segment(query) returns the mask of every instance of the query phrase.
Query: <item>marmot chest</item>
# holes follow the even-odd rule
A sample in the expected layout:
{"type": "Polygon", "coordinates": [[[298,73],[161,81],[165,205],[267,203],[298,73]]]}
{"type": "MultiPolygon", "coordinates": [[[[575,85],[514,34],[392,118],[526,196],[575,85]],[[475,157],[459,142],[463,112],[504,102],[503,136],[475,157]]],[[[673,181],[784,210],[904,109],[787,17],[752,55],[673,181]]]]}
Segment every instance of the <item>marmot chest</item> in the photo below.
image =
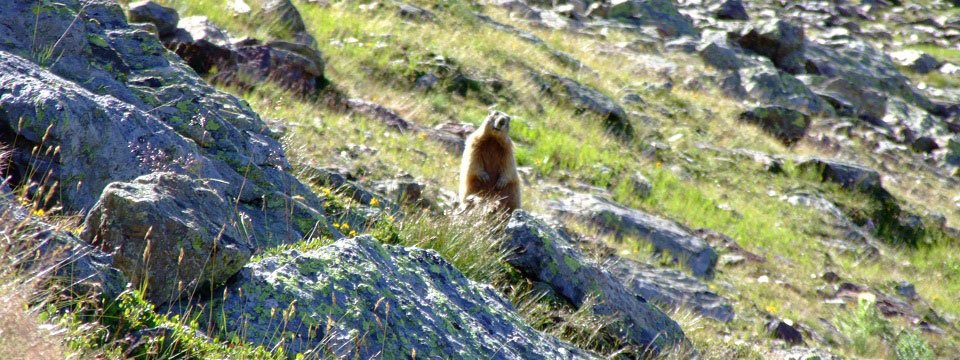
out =
{"type": "Polygon", "coordinates": [[[497,139],[485,139],[477,143],[475,155],[485,171],[494,179],[507,167],[508,162],[513,155],[510,149],[497,139]]]}

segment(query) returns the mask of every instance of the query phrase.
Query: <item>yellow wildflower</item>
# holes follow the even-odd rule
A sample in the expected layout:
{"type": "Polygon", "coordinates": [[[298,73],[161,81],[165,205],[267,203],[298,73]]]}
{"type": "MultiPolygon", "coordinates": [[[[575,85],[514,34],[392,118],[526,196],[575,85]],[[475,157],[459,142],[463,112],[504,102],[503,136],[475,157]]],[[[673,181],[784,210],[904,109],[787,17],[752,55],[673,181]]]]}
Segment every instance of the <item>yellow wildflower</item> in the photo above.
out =
{"type": "Polygon", "coordinates": [[[370,201],[370,206],[374,206],[375,207],[379,205],[379,201],[376,197],[372,197],[370,201]]]}

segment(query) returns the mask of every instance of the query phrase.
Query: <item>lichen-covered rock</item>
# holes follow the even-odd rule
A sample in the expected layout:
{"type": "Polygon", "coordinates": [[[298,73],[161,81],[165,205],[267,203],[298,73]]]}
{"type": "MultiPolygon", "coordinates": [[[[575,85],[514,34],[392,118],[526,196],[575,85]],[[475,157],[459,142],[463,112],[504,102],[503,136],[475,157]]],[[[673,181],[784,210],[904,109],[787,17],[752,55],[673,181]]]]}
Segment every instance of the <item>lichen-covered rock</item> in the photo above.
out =
{"type": "Polygon", "coordinates": [[[626,236],[636,236],[651,243],[656,250],[669,252],[677,262],[682,261],[683,265],[691,270],[695,276],[709,278],[713,276],[718,256],[714,249],[702,239],[695,236],[675,222],[648,214],[639,210],[625,207],[591,195],[576,194],[559,201],[550,201],[547,206],[560,215],[581,220],[596,226],[602,231],[614,234],[619,237],[626,236]]]}
{"type": "Polygon", "coordinates": [[[741,0],[723,0],[711,7],[711,11],[718,19],[725,20],[749,20],[749,16],[741,0]]]}
{"type": "Polygon", "coordinates": [[[744,112],[740,114],[740,120],[756,124],[760,126],[764,130],[788,145],[795,143],[804,137],[810,124],[810,117],[798,111],[778,106],[768,106],[766,107],[756,107],[744,112]]]}
{"type": "Polygon", "coordinates": [[[607,270],[630,290],[651,302],[674,308],[688,308],[703,316],[724,322],[731,322],[734,318],[733,308],[728,301],[710,290],[702,283],[696,279],[675,270],[655,268],[651,266],[627,259],[612,257],[605,263],[607,270]]]}
{"type": "Polygon", "coordinates": [[[227,287],[224,297],[208,304],[216,315],[215,324],[221,330],[237,334],[248,342],[270,346],[280,343],[290,353],[306,353],[341,358],[402,358],[415,353],[417,358],[564,359],[592,359],[596,356],[533,329],[517,314],[510,303],[489,286],[472,282],[434,251],[385,245],[368,236],[337,241],[331,245],[305,252],[289,251],[248,264],[227,287]]]}
{"type": "Polygon", "coordinates": [[[882,93],[871,88],[864,88],[842,77],[835,77],[821,83],[813,86],[814,91],[819,95],[827,100],[835,108],[850,108],[853,113],[848,115],[855,115],[873,121],[877,121],[884,118],[886,114],[888,100],[887,96],[882,93]]]}
{"type": "Polygon", "coordinates": [[[251,234],[244,232],[243,213],[236,213],[229,203],[201,181],[172,173],[155,173],[140,177],[130,182],[112,183],[105,188],[100,200],[88,214],[81,238],[113,251],[114,266],[122,270],[138,288],[146,283],[146,298],[156,303],[165,303],[195,292],[201,286],[218,286],[235,273],[247,262],[254,250],[251,234]]]}
{"type": "Polygon", "coordinates": [[[595,301],[591,310],[596,315],[609,316],[619,322],[616,327],[618,335],[643,348],[658,352],[687,342],[686,338],[678,324],[642,297],[628,289],[624,284],[596,264],[585,258],[570,240],[540,220],[519,209],[513,213],[505,229],[508,237],[501,246],[511,252],[506,261],[530,279],[549,284],[555,291],[578,307],[585,306],[589,300],[595,301]]]}
{"type": "Polygon", "coordinates": [[[573,106],[582,111],[588,111],[601,116],[604,120],[605,125],[611,132],[628,138],[634,136],[634,130],[624,109],[612,99],[596,90],[571,79],[547,73],[530,73],[534,81],[539,87],[541,91],[562,101],[568,102],[573,106]]]}
{"type": "Polygon", "coordinates": [[[817,95],[805,84],[794,76],[776,68],[771,60],[760,55],[752,54],[714,37],[712,44],[708,43],[702,48],[701,55],[706,62],[720,69],[736,70],[727,72],[721,83],[721,87],[730,96],[738,98],[744,98],[758,102],[765,106],[779,106],[798,111],[810,116],[831,116],[835,113],[831,105],[817,95]],[[723,58],[736,54],[735,60],[723,58]]]}
{"type": "Polygon", "coordinates": [[[204,181],[243,221],[256,247],[293,242],[316,230],[328,229],[319,199],[287,171],[292,170],[277,137],[245,102],[211,87],[174,54],[166,50],[154,34],[128,26],[122,8],[114,2],[89,0],[63,2],[0,1],[0,28],[0,132],[5,137],[18,136],[9,172],[15,183],[34,181],[41,183],[49,176],[60,181],[56,196],[66,211],[85,212],[91,208],[109,183],[129,181],[153,172],[171,172],[204,181]],[[32,56],[32,49],[54,47],[53,56],[47,58],[32,56]],[[31,155],[32,149],[42,143],[46,147],[39,156],[31,155]]]}

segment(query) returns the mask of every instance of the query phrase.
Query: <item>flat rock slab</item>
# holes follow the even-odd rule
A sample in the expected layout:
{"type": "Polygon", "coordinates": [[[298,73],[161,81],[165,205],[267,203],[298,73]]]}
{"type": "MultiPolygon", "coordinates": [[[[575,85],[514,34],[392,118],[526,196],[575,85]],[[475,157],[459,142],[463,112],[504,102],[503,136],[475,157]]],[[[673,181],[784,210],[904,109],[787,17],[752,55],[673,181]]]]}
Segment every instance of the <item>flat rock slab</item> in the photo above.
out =
{"type": "Polygon", "coordinates": [[[650,242],[657,251],[665,251],[672,255],[674,259],[690,269],[696,277],[710,278],[713,276],[718,256],[714,249],[702,239],[695,236],[675,222],[652,215],[636,209],[628,208],[593,195],[577,194],[565,199],[548,203],[548,207],[559,215],[571,217],[595,225],[602,231],[620,236],[634,236],[650,242]]]}
{"type": "Polygon", "coordinates": [[[648,301],[669,306],[675,308],[686,307],[703,316],[727,323],[735,318],[733,308],[726,299],[709,290],[705,285],[698,280],[675,270],[655,268],[649,265],[626,259],[611,257],[604,265],[611,273],[631,290],[648,301]]]}

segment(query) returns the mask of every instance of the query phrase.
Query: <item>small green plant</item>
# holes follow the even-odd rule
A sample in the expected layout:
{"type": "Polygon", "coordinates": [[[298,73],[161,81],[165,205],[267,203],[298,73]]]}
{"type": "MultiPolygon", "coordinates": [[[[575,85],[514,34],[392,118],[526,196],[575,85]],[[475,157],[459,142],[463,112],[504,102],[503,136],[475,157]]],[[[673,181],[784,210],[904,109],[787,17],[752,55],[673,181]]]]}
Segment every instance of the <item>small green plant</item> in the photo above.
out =
{"type": "Polygon", "coordinates": [[[881,316],[875,306],[876,302],[875,296],[868,293],[864,293],[860,295],[856,308],[851,313],[842,315],[838,320],[838,327],[850,340],[853,350],[859,355],[875,355],[884,348],[883,344],[883,340],[891,335],[891,330],[889,322],[881,316]]]}
{"type": "Polygon", "coordinates": [[[897,338],[894,350],[894,357],[898,360],[931,360],[935,358],[935,354],[920,333],[914,330],[902,330],[897,338]]]}

